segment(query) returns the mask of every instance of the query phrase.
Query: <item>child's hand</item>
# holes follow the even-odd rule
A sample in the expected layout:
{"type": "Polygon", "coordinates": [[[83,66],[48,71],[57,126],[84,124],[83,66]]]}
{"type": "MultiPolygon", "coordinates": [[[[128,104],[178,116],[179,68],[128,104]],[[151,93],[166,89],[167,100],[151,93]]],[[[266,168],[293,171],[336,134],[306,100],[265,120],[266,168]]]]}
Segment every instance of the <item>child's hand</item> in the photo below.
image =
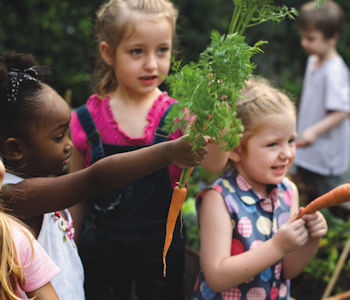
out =
{"type": "Polygon", "coordinates": [[[307,129],[302,133],[300,137],[296,142],[296,146],[299,147],[305,147],[310,145],[314,143],[314,142],[318,137],[314,130],[310,128],[308,129],[307,129]]]}
{"type": "Polygon", "coordinates": [[[204,158],[208,151],[207,147],[208,143],[213,142],[208,137],[204,137],[204,145],[200,147],[195,151],[192,151],[193,143],[187,141],[186,136],[183,136],[171,142],[173,143],[171,156],[172,164],[176,164],[178,166],[182,168],[188,167],[192,167],[200,164],[204,158]]]}
{"type": "Polygon", "coordinates": [[[305,225],[305,221],[301,218],[297,220],[297,214],[295,214],[280,228],[272,239],[273,239],[277,246],[282,250],[284,254],[291,252],[304,245],[308,240],[309,233],[305,225]]]}
{"type": "Polygon", "coordinates": [[[316,213],[312,214],[307,214],[302,217],[308,230],[309,234],[311,238],[320,238],[326,235],[328,228],[327,223],[323,215],[318,210],[316,213]]]}

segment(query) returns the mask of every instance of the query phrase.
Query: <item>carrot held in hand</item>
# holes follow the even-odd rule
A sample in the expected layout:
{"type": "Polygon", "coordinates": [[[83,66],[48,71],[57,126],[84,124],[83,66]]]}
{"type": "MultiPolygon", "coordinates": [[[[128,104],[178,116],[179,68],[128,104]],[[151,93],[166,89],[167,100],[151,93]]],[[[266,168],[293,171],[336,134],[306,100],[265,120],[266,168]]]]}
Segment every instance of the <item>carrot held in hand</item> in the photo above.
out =
{"type": "Polygon", "coordinates": [[[168,213],[166,228],[166,234],[164,246],[163,251],[163,266],[164,264],[163,274],[164,278],[166,275],[166,256],[172,241],[173,235],[174,230],[177,218],[181,210],[187,195],[187,190],[186,183],[190,175],[194,168],[185,168],[181,175],[180,181],[174,189],[170,206],[168,213]]]}
{"type": "Polygon", "coordinates": [[[166,235],[165,240],[163,251],[163,266],[164,264],[163,274],[164,278],[166,275],[166,257],[167,253],[172,241],[174,228],[175,228],[176,221],[179,214],[181,210],[187,194],[187,188],[185,187],[179,188],[181,187],[177,186],[174,189],[170,206],[167,219],[166,231],[166,235]]]}
{"type": "Polygon", "coordinates": [[[299,218],[306,214],[310,214],[322,209],[338,205],[345,202],[350,201],[350,184],[343,184],[322,195],[311,202],[305,207],[299,215],[298,218],[299,218]]]}

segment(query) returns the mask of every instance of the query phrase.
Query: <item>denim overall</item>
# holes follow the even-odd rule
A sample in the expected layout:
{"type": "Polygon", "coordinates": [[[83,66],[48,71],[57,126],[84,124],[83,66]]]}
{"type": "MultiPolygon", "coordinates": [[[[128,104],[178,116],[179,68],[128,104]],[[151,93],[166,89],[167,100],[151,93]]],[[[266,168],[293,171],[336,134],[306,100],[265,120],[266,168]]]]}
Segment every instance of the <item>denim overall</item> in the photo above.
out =
{"type": "MultiPolygon", "coordinates": [[[[137,291],[138,299],[158,299],[175,300],[183,299],[185,240],[181,235],[181,229],[180,218],[178,218],[175,228],[173,241],[167,256],[167,275],[164,279],[162,274],[163,270],[162,256],[166,230],[166,220],[172,194],[172,188],[168,168],[166,167],[119,189],[105,192],[99,196],[89,199],[88,211],[80,237],[79,250],[85,269],[85,287],[87,299],[105,300],[114,299],[129,300],[133,280],[137,291]]],[[[108,155],[136,150],[148,145],[110,145],[102,143],[90,114],[85,105],[77,108],[77,114],[87,136],[91,147],[92,163],[108,155]]],[[[171,105],[163,116],[155,132],[153,144],[168,140],[168,133],[162,130],[166,114],[170,111],[171,105]]]]}

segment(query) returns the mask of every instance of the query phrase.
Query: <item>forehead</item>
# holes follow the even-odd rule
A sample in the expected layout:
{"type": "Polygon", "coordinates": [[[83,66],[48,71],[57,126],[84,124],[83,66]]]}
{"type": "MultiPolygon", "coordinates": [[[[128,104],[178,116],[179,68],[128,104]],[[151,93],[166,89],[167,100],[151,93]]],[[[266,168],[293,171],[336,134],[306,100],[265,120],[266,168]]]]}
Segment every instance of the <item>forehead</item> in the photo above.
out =
{"type": "Polygon", "coordinates": [[[321,38],[323,39],[324,37],[323,32],[313,27],[309,27],[311,28],[304,29],[300,29],[299,32],[302,37],[306,37],[321,38]]]}
{"type": "Polygon", "coordinates": [[[140,14],[133,19],[127,26],[122,41],[127,42],[132,42],[138,40],[147,41],[160,40],[171,40],[173,31],[172,24],[165,16],[145,15],[140,14]]]}
{"type": "Polygon", "coordinates": [[[257,134],[265,134],[280,135],[282,136],[286,134],[296,134],[296,116],[294,112],[290,111],[287,111],[282,113],[270,114],[257,119],[256,119],[258,131],[257,129],[257,134]]]}
{"type": "Polygon", "coordinates": [[[58,95],[56,91],[49,87],[47,87],[41,95],[41,102],[42,104],[39,111],[40,117],[40,123],[51,127],[50,125],[54,126],[56,124],[63,123],[67,122],[67,118],[69,119],[70,115],[70,111],[69,107],[62,97],[58,95]]]}

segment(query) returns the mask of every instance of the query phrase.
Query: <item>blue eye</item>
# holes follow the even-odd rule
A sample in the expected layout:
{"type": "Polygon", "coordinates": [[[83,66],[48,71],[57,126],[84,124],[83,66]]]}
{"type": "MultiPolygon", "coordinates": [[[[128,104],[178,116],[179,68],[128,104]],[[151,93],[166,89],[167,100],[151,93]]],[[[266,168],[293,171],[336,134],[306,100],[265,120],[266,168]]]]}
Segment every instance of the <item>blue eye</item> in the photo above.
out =
{"type": "Polygon", "coordinates": [[[138,55],[142,53],[142,49],[138,49],[140,48],[131,50],[131,54],[136,55],[138,55]]]}
{"type": "Polygon", "coordinates": [[[168,47],[163,47],[159,49],[159,52],[162,54],[164,54],[170,50],[170,48],[168,47]]]}

